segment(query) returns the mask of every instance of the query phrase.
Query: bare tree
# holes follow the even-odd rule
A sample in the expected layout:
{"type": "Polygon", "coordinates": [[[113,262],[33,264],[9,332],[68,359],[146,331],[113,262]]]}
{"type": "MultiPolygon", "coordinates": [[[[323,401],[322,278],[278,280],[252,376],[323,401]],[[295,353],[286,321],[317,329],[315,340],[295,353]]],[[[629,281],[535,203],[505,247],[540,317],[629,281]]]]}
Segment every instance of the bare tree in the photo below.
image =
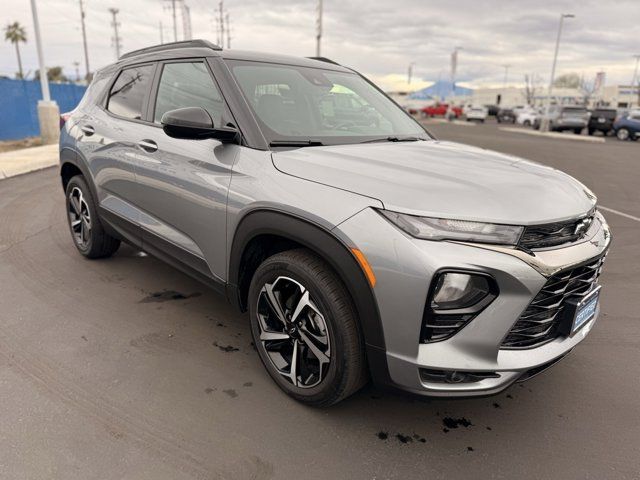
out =
{"type": "Polygon", "coordinates": [[[523,93],[527,105],[533,105],[535,98],[537,93],[539,93],[541,83],[541,79],[538,75],[534,74],[524,74],[525,84],[525,89],[523,93]]]}
{"type": "Polygon", "coordinates": [[[596,93],[596,82],[587,80],[582,76],[579,83],[579,89],[582,94],[583,98],[583,102],[585,106],[589,104],[591,99],[596,93]]]}

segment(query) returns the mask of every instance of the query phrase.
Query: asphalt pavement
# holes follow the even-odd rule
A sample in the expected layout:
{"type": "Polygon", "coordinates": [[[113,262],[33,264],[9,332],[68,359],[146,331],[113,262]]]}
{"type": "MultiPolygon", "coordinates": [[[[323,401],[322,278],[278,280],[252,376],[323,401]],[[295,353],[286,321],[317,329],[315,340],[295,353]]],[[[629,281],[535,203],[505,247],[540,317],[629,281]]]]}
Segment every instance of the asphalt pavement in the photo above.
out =
{"type": "Polygon", "coordinates": [[[266,374],[251,344],[247,317],[234,313],[221,297],[168,266],[127,246],[109,260],[87,261],[74,250],[65,222],[64,199],[56,169],[49,169],[0,181],[0,479],[23,479],[375,479],[533,478],[538,479],[640,479],[640,220],[640,145],[607,140],[601,144],[534,137],[501,131],[494,125],[465,126],[434,124],[428,128],[440,138],[459,141],[529,158],[564,170],[580,179],[598,195],[615,237],[603,273],[602,315],[588,338],[554,369],[494,397],[469,400],[432,400],[377,391],[371,386],[332,408],[320,410],[302,406],[281,393],[266,374]]]}

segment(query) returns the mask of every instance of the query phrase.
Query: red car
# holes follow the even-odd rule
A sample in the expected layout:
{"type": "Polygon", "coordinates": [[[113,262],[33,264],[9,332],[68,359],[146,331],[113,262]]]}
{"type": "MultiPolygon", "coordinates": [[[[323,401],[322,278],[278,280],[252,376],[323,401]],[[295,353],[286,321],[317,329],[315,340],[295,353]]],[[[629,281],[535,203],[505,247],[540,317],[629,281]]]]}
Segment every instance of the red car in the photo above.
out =
{"type": "MultiPolygon", "coordinates": [[[[425,107],[421,110],[423,116],[433,117],[438,116],[445,116],[449,108],[448,104],[437,103],[437,104],[425,107]]],[[[462,108],[456,106],[452,106],[451,108],[456,119],[462,115],[462,108]]]]}

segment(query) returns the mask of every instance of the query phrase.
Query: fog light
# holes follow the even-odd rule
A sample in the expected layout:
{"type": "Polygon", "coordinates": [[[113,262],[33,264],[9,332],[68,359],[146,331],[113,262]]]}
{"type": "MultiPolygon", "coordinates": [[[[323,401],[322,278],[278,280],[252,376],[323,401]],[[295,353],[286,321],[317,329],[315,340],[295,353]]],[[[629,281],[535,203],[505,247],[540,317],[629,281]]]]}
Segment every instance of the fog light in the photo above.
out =
{"type": "Polygon", "coordinates": [[[433,295],[432,306],[433,310],[446,310],[467,308],[477,304],[490,294],[490,285],[487,277],[483,275],[450,272],[441,274],[438,279],[433,295]]]}

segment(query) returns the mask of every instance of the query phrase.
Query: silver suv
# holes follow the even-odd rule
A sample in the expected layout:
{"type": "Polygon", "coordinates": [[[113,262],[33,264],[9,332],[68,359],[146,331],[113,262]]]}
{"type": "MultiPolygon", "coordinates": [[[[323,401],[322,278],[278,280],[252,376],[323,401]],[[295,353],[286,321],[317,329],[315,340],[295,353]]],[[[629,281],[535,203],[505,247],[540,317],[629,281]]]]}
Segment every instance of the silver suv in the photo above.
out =
{"type": "Polygon", "coordinates": [[[270,376],[287,394],[309,405],[326,406],[344,399],[372,378],[375,383],[431,396],[476,396],[496,393],[547,368],[571,351],[591,331],[599,311],[597,281],[610,241],[610,232],[590,190],[562,172],[511,156],[437,140],[362,75],[331,61],[224,50],[200,40],[152,47],[124,55],[120,61],[98,72],[78,108],[65,119],[60,142],[61,175],[71,235],[79,252],[90,259],[111,256],[122,240],[163,260],[211,286],[248,314],[256,349],[270,376]]]}

